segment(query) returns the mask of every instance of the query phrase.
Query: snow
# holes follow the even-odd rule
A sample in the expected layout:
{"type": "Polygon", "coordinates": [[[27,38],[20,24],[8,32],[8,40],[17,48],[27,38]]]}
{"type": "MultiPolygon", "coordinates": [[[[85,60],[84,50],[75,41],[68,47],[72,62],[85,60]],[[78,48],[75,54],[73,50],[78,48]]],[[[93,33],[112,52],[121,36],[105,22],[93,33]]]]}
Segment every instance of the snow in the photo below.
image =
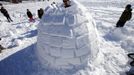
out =
{"type": "MultiPolygon", "coordinates": [[[[111,0],[98,0],[87,1],[83,0],[78,0],[80,1],[88,8],[87,12],[90,12],[93,17],[95,20],[99,37],[100,38],[96,38],[100,41],[98,42],[94,39],[94,41],[91,45],[94,45],[94,43],[99,43],[99,52],[94,61],[95,62],[85,62],[88,60],[92,60],[86,56],[87,55],[80,57],[80,59],[61,61],[66,63],[66,61],[73,63],[79,64],[79,62],[83,62],[84,64],[88,64],[88,66],[84,68],[82,67],[76,68],[72,70],[66,70],[68,71],[60,70],[54,71],[56,70],[46,68],[41,65],[37,58],[37,52],[35,46],[36,46],[37,38],[37,26],[39,22],[37,18],[35,23],[29,23],[28,21],[25,13],[27,8],[29,8],[33,13],[36,19],[37,8],[38,10],[41,6],[42,8],[47,7],[47,4],[51,4],[51,2],[34,2],[15,4],[6,4],[5,7],[9,12],[11,16],[14,21],[13,23],[8,23],[1,13],[0,16],[0,37],[3,37],[1,42],[0,40],[0,42],[3,46],[10,49],[3,50],[0,54],[0,75],[53,75],[125,75],[125,74],[129,69],[134,70],[129,65],[130,60],[128,59],[127,54],[131,52],[133,52],[134,46],[133,34],[134,30],[133,21],[134,17],[128,22],[126,23],[125,27],[121,28],[115,28],[116,23],[120,16],[126,4],[131,3],[133,6],[133,0],[123,0],[125,1],[117,0],[119,1],[111,0]]],[[[72,58],[73,55],[72,50],[76,48],[73,47],[74,43],[73,38],[69,39],[71,35],[65,35],[64,37],[69,37],[65,39],[64,40],[65,44],[61,45],[56,45],[56,47],[61,47],[63,46],[66,50],[68,52],[63,52],[64,58],[72,58]],[[72,42],[70,45],[70,40],[72,42]]],[[[50,50],[45,50],[46,52],[44,54],[44,50],[41,53],[45,55],[46,59],[50,58],[48,59],[52,62],[50,63],[55,63],[57,62],[53,62],[54,58],[48,56],[47,54],[50,54],[50,50]]],[[[75,27],[80,25],[73,23],[73,20],[75,20],[75,17],[71,16],[69,16],[70,26],[75,27]],[[71,21],[70,18],[74,18],[71,21]]],[[[62,20],[54,20],[59,24],[57,25],[62,26],[63,22],[58,22],[62,20]]],[[[49,47],[47,43],[43,42],[47,45],[42,46],[45,48],[49,47]]],[[[88,34],[94,37],[96,37],[93,33],[88,34]]],[[[45,60],[43,59],[45,58],[40,56],[40,60],[45,60]]],[[[47,61],[42,61],[45,63],[43,64],[48,64],[47,61]]],[[[87,27],[91,30],[93,28],[91,27],[87,27]]],[[[67,66],[62,66],[67,68],[69,67],[67,66]]],[[[89,40],[91,38],[93,38],[89,36],[89,40]]],[[[61,37],[61,34],[60,36],[57,37],[61,37]]],[[[80,53],[77,54],[81,54],[81,51],[80,53]]],[[[60,11],[59,14],[61,13],[60,11]]],[[[47,33],[42,33],[45,34],[47,33]]]]}

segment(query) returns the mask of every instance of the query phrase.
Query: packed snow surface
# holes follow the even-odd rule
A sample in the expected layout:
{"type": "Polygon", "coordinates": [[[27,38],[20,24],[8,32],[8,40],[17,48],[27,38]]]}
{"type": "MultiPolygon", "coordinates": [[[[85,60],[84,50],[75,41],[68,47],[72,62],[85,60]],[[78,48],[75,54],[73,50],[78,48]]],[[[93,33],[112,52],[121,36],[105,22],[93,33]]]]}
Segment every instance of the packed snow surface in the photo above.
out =
{"type": "Polygon", "coordinates": [[[2,14],[0,14],[0,37],[2,37],[2,41],[0,43],[5,47],[10,49],[3,50],[0,54],[0,75],[125,75],[125,72],[129,70],[130,68],[128,62],[130,61],[127,56],[128,53],[133,52],[134,52],[134,41],[133,36],[134,28],[133,23],[134,25],[134,17],[128,22],[126,23],[125,27],[121,28],[115,28],[116,23],[125,7],[126,3],[131,3],[130,1],[124,0],[123,2],[121,1],[116,1],[118,2],[112,1],[99,1],[101,2],[93,1],[83,2],[84,5],[88,8],[96,22],[97,29],[98,31],[99,37],[98,39],[100,44],[99,47],[99,52],[95,61],[91,63],[89,62],[87,67],[85,68],[77,68],[72,70],[62,71],[49,70],[46,68],[42,67],[40,63],[37,58],[35,48],[36,44],[37,32],[37,26],[39,22],[36,15],[37,11],[40,7],[45,8],[48,4],[52,4],[48,2],[37,2],[17,4],[13,5],[13,4],[9,5],[5,5],[11,16],[14,21],[13,23],[9,23],[7,22],[5,16],[4,18],[2,14]],[[36,17],[36,22],[32,23],[28,23],[28,19],[26,16],[26,10],[27,8],[31,10],[33,12],[35,19],[36,17]],[[109,4],[112,2],[111,6],[109,4]]]}

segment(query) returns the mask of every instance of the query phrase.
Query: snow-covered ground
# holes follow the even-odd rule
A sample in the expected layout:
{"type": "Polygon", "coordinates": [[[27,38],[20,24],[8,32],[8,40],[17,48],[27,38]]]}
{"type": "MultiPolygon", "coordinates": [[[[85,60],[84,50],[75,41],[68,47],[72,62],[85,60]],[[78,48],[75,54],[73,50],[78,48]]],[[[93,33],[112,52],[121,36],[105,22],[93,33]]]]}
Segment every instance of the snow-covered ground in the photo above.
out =
{"type": "Polygon", "coordinates": [[[134,49],[134,38],[133,40],[134,34],[134,17],[128,22],[126,24],[124,28],[115,28],[116,23],[118,20],[126,4],[131,2],[124,0],[123,2],[119,1],[109,1],[109,2],[105,0],[106,1],[95,2],[97,1],[86,2],[82,2],[89,10],[94,18],[96,22],[98,32],[99,36],[99,40],[100,44],[99,53],[95,62],[91,64],[88,64],[93,67],[87,67],[83,69],[81,69],[77,71],[75,70],[71,71],[67,71],[63,73],[61,72],[51,72],[46,69],[42,69],[40,65],[38,65],[38,62],[36,58],[35,48],[37,35],[37,26],[39,22],[39,20],[37,17],[37,9],[41,8],[45,8],[50,3],[46,2],[36,2],[19,4],[15,4],[5,5],[11,16],[14,21],[13,23],[9,23],[7,22],[5,17],[0,13],[0,35],[3,39],[2,38],[1,44],[5,47],[10,49],[3,50],[0,54],[0,75],[72,75],[121,75],[125,75],[125,72],[130,68],[128,63],[129,61],[127,54],[130,52],[134,52],[133,47],[134,49]],[[33,23],[29,23],[27,18],[26,15],[26,9],[30,9],[33,13],[35,16],[36,20],[37,21],[33,23]],[[113,4],[110,3],[112,2],[113,4]]]}

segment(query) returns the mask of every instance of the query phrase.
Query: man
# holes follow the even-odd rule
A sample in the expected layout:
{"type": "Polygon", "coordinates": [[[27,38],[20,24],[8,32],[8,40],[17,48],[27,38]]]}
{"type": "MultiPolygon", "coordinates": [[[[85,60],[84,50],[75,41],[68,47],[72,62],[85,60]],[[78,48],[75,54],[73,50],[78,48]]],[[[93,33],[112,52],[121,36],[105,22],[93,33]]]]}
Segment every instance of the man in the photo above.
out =
{"type": "Polygon", "coordinates": [[[3,6],[1,2],[0,5],[1,6],[3,6]]]}
{"type": "Polygon", "coordinates": [[[126,21],[130,20],[132,16],[132,11],[131,6],[132,5],[128,4],[122,14],[119,20],[116,25],[116,27],[123,27],[125,25],[126,21]]]}
{"type": "Polygon", "coordinates": [[[44,13],[44,11],[41,7],[38,11],[38,17],[41,19],[44,13]]]}
{"type": "MultiPolygon", "coordinates": [[[[5,49],[1,44],[0,47],[0,54],[2,50],[5,49]]],[[[1,37],[0,39],[1,41],[1,37]]]]}
{"type": "Polygon", "coordinates": [[[33,22],[34,21],[32,13],[28,10],[30,9],[27,9],[27,15],[29,19],[30,22],[33,22]]]}
{"type": "Polygon", "coordinates": [[[70,4],[70,0],[63,0],[64,4],[65,9],[66,8],[72,6],[70,4]]]}
{"type": "Polygon", "coordinates": [[[7,10],[2,6],[0,10],[3,15],[7,18],[8,22],[13,22],[13,21],[10,17],[7,10]]]}

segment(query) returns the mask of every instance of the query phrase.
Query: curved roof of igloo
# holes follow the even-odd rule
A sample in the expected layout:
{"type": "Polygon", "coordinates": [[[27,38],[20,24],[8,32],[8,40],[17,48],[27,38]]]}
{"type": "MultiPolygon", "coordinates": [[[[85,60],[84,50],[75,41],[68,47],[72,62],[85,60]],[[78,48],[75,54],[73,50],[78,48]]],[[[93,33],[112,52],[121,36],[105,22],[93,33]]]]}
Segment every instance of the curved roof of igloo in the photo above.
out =
{"type": "Polygon", "coordinates": [[[44,14],[41,23],[40,21],[39,31],[44,33],[45,34],[53,35],[56,36],[65,37],[69,37],[69,38],[74,36],[72,29],[75,27],[76,27],[82,24],[86,24],[86,23],[90,22],[89,19],[86,18],[87,15],[84,14],[88,12],[87,11],[85,7],[80,4],[77,1],[73,0],[75,1],[71,1],[71,6],[67,8],[64,8],[63,4],[59,6],[55,4],[48,6],[45,10],[45,16],[44,14]]]}

